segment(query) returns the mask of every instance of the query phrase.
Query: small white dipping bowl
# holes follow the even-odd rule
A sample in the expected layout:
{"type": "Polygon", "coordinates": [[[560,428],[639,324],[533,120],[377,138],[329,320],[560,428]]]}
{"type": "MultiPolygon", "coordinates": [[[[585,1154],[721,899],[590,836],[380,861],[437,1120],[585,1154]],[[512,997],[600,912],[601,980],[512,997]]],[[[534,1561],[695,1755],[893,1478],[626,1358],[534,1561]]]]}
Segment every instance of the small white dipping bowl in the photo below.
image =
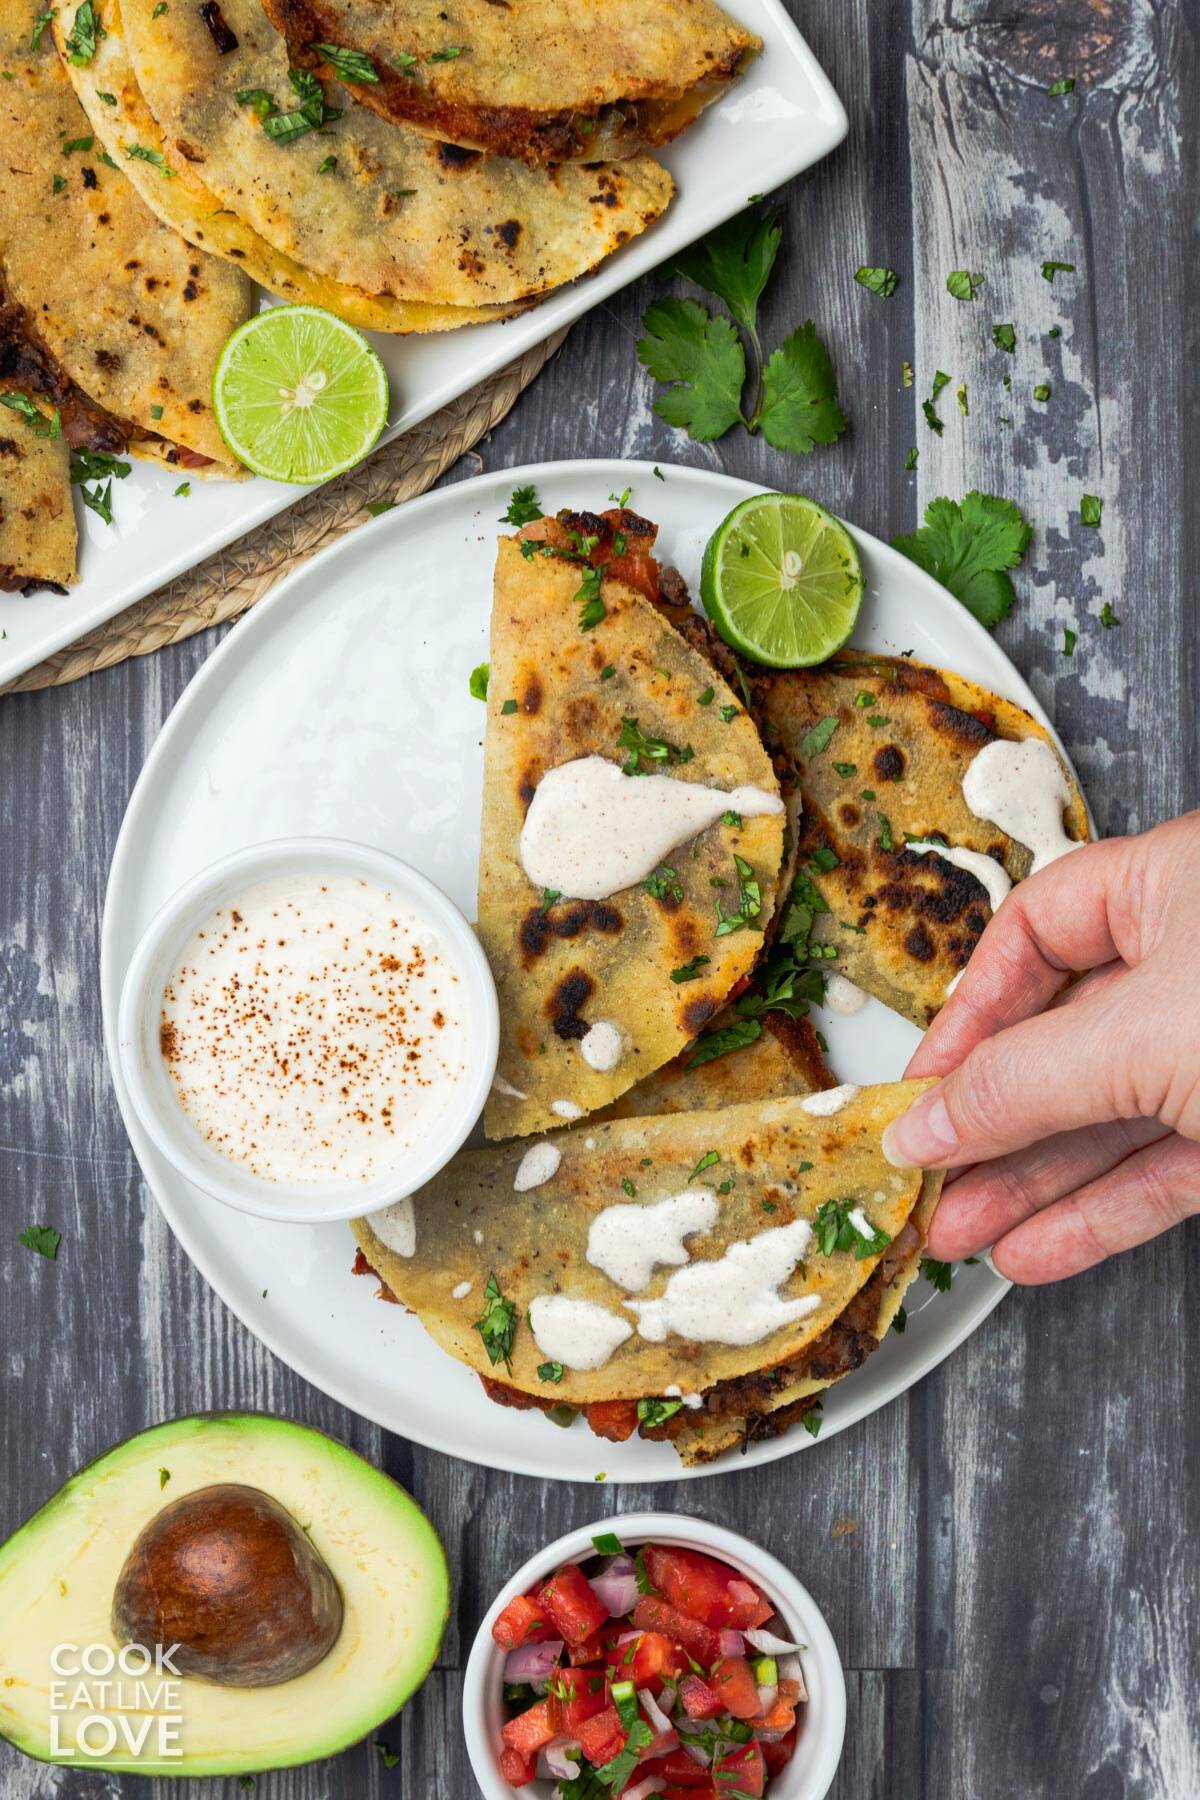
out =
{"type": "Polygon", "coordinates": [[[645,1543],[676,1545],[709,1553],[743,1574],[760,1588],[783,1622],[782,1635],[803,1645],[801,1663],[809,1700],[799,1713],[796,1751],[786,1769],[768,1782],[768,1800],[824,1800],[841,1759],[846,1727],[846,1689],[838,1651],[825,1619],[807,1589],[779,1560],[740,1535],[697,1518],[671,1513],[615,1514],[568,1533],[529,1560],[502,1589],[485,1615],[474,1641],[466,1668],[463,1696],[464,1729],[471,1766],[486,1800],[513,1800],[517,1796],[547,1800],[556,1784],[542,1780],[515,1790],[500,1773],[499,1756],[505,1714],[502,1691],[505,1654],[491,1637],[492,1625],[507,1604],[568,1562],[581,1563],[596,1555],[593,1537],[611,1531],[630,1551],[645,1543]]]}
{"type": "Polygon", "coordinates": [[[127,1091],[138,1118],[159,1151],[197,1188],[231,1206],[266,1219],[311,1223],[338,1221],[368,1214],[416,1191],[444,1166],[464,1142],[480,1116],[494,1077],[498,1053],[498,1007],[494,982],[482,948],[464,915],[431,881],[405,863],[383,851],[337,839],[289,838],[260,844],[232,854],[201,872],[170,898],[151,921],[132,956],[123,985],[118,1017],[118,1053],[127,1091]],[[285,1185],[264,1179],[222,1154],[201,1136],[179,1102],[159,1046],[163,994],[194,934],[216,910],[258,884],[289,875],[337,874],[370,881],[408,902],[442,939],[447,960],[463,982],[466,1025],[465,1075],[402,1168],[368,1180],[285,1185]]]}

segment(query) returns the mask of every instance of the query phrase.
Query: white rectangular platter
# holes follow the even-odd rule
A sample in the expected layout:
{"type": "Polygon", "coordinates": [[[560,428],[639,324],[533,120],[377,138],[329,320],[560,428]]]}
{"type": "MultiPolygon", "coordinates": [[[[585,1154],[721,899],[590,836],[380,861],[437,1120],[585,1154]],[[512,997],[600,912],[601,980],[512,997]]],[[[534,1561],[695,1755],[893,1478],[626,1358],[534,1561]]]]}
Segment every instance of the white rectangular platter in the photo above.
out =
{"type": "MultiPolygon", "coordinates": [[[[388,438],[405,431],[742,209],[751,196],[770,192],[826,155],[845,136],[847,117],[835,92],[778,0],[735,0],[730,10],[763,38],[764,50],[720,103],[662,155],[678,186],[676,198],[658,225],[605,262],[596,274],[560,291],[521,318],[432,337],[371,336],[387,367],[391,390],[388,438]]],[[[0,686],[295,501],[306,490],[257,478],[239,483],[192,480],[187,497],[174,497],[180,477],[136,462],[132,475],[114,487],[113,525],[81,508],[80,581],[66,594],[0,595],[0,686]]]]}

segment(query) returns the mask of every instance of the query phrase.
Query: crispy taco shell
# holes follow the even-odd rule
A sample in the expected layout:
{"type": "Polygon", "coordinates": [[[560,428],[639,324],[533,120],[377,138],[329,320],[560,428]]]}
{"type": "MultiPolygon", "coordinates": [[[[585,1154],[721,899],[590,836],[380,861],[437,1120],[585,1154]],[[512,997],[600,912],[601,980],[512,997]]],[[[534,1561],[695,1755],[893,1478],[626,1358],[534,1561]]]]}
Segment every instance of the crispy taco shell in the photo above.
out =
{"type": "Polygon", "coordinates": [[[71,585],[77,574],[77,532],[70,487],[69,447],[61,431],[54,437],[49,436],[49,413],[36,390],[16,389],[0,379],[0,385],[7,394],[21,393],[44,414],[45,428],[36,427],[11,408],[0,412],[0,591],[16,591],[28,585],[71,585]]]}

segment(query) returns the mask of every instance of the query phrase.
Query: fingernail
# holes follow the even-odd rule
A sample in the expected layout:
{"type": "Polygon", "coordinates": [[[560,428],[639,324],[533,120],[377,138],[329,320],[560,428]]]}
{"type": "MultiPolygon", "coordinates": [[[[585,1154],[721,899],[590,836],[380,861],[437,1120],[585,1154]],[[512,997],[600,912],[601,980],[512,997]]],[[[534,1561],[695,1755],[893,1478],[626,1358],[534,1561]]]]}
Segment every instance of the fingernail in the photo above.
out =
{"type": "Polygon", "coordinates": [[[958,1140],[945,1100],[936,1091],[915,1103],[909,1111],[888,1125],[881,1140],[884,1156],[893,1166],[901,1168],[924,1168],[952,1162],[958,1150],[958,1140]]]}

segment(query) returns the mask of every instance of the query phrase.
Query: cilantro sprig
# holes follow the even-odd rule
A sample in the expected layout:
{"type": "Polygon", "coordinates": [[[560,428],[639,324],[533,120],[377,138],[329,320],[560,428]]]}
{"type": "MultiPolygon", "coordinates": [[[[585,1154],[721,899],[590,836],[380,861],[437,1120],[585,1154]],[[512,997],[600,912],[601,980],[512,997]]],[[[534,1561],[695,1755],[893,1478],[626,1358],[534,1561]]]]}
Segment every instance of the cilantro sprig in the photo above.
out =
{"type": "Polygon", "coordinates": [[[511,1373],[511,1353],[517,1325],[518,1306],[503,1295],[494,1273],[491,1273],[484,1290],[484,1311],[474,1323],[474,1328],[479,1332],[490,1361],[494,1365],[502,1361],[511,1373]]]}
{"type": "Polygon", "coordinates": [[[1002,498],[973,491],[959,503],[944,497],[933,500],[925,511],[925,523],[914,533],[893,538],[893,546],[949,589],[982,625],[991,629],[1008,615],[1016,596],[1008,571],[1019,564],[1032,537],[1032,529],[1017,506],[1002,498]]]}
{"type": "Polygon", "coordinates": [[[721,437],[738,422],[779,449],[805,454],[838,438],[848,424],[837,399],[837,380],[832,361],[811,320],[791,333],[767,358],[757,328],[757,306],[775,264],[782,236],[775,212],[750,210],[726,223],[676,261],[676,272],[725,303],[728,313],[714,313],[695,299],[665,299],[647,307],[637,348],[640,361],[667,390],[654,402],[657,414],[701,443],[721,437]],[[751,358],[749,383],[746,350],[748,344],[751,358]]]}

